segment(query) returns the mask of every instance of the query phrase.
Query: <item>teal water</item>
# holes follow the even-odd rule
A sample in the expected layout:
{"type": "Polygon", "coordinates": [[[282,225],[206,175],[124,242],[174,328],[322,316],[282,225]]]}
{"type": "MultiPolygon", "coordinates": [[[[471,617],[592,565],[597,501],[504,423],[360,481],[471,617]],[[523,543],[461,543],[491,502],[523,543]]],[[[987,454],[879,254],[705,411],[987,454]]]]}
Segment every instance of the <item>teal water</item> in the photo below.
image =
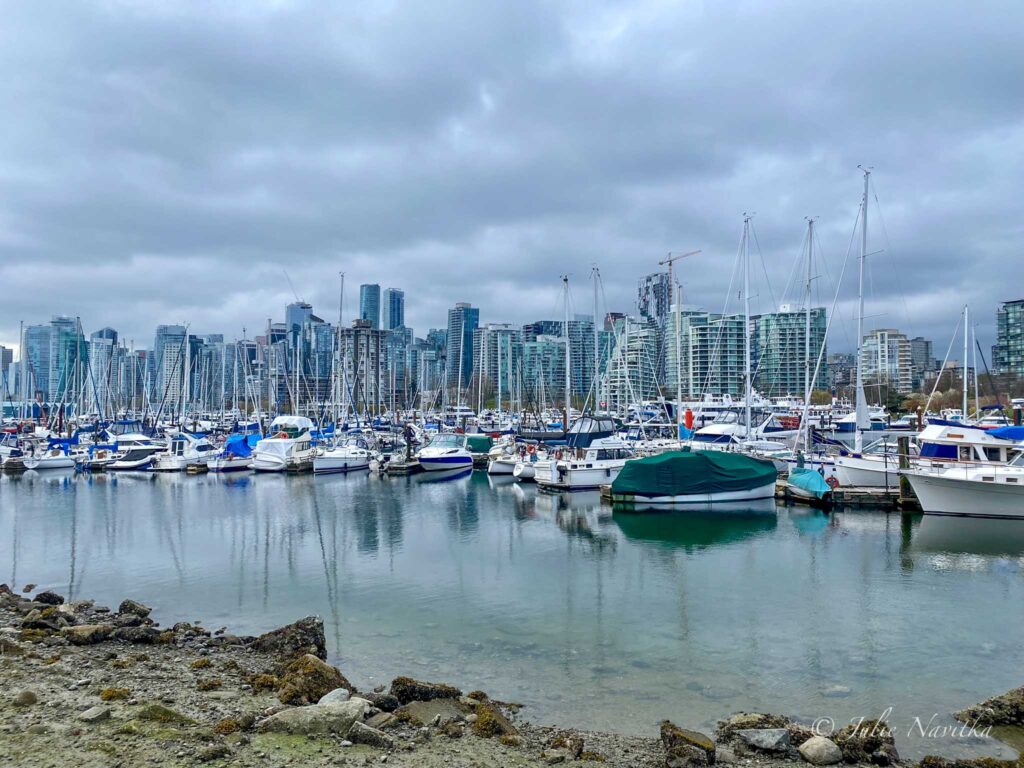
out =
{"type": "Polygon", "coordinates": [[[530,486],[497,482],[480,473],[436,483],[427,474],[409,478],[152,475],[58,476],[29,474],[0,480],[0,580],[19,586],[32,581],[72,598],[93,598],[112,605],[129,596],[153,606],[156,621],[196,620],[237,633],[258,633],[315,612],[325,619],[332,660],[357,684],[376,685],[400,673],[452,682],[525,704],[529,720],[653,735],[661,718],[704,729],[738,709],[780,712],[808,719],[829,715],[840,725],[857,716],[877,716],[889,708],[903,754],[1013,754],[988,739],[920,736],[914,721],[950,724],[950,712],[1024,683],[1024,526],[1013,521],[971,520],[865,512],[827,515],[799,507],[662,514],[613,514],[596,493],[545,495],[530,486]]]}

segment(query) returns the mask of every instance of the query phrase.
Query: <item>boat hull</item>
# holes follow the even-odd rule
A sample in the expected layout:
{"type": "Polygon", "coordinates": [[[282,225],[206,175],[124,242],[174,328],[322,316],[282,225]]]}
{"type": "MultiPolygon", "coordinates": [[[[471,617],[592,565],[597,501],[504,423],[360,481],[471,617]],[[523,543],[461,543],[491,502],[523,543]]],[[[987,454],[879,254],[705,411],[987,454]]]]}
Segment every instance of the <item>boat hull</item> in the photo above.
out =
{"type": "Polygon", "coordinates": [[[850,456],[840,456],[835,459],[835,475],[842,487],[883,488],[890,490],[895,490],[899,488],[899,470],[897,458],[893,457],[886,461],[850,456]]]}
{"type": "Polygon", "coordinates": [[[213,459],[208,462],[207,466],[210,472],[219,473],[224,473],[248,471],[252,469],[252,460],[249,456],[244,458],[224,459],[213,459]]]}
{"type": "Polygon", "coordinates": [[[634,504],[644,506],[660,506],[669,507],[677,505],[726,503],[751,501],[763,499],[774,498],[775,492],[775,480],[763,485],[744,490],[716,492],[703,494],[691,494],[664,496],[648,496],[636,494],[612,494],[612,503],[616,505],[627,505],[634,504]]]}
{"type": "Polygon", "coordinates": [[[464,455],[420,456],[419,461],[422,468],[426,471],[439,471],[464,469],[473,467],[473,458],[468,453],[464,455]]]}
{"type": "Polygon", "coordinates": [[[560,462],[552,467],[548,473],[538,473],[535,478],[538,485],[543,490],[573,491],[594,490],[613,482],[621,470],[623,465],[591,468],[566,466],[560,462]]]}
{"type": "Polygon", "coordinates": [[[313,470],[314,474],[333,474],[368,470],[370,466],[370,459],[357,457],[341,457],[319,456],[313,460],[313,470]]]}
{"type": "Polygon", "coordinates": [[[513,475],[517,480],[525,482],[533,482],[535,479],[536,472],[534,464],[530,462],[521,462],[516,464],[513,470],[513,475]]]}
{"type": "Polygon", "coordinates": [[[495,458],[489,460],[487,466],[487,473],[490,475],[513,475],[518,461],[517,459],[505,458],[495,458]]]}
{"type": "Polygon", "coordinates": [[[1024,519],[1024,484],[1014,484],[948,477],[923,473],[906,473],[911,485],[925,513],[963,516],[1024,519]]]}

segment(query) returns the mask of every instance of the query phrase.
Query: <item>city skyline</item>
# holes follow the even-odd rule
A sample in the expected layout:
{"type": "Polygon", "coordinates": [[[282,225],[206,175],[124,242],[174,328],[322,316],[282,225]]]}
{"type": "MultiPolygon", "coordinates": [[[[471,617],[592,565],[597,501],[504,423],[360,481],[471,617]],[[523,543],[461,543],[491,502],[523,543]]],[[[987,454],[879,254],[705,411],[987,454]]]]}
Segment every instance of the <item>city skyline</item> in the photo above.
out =
{"type": "MultiPolygon", "coordinates": [[[[377,9],[268,3],[164,9],[85,2],[60,12],[35,3],[11,6],[4,28],[5,130],[0,146],[2,214],[0,344],[16,346],[18,323],[73,310],[90,327],[111,326],[138,343],[157,324],[183,323],[236,335],[263,325],[265,310],[301,298],[336,318],[337,272],[345,271],[350,285],[404,283],[406,325],[437,328],[454,302],[471,299],[487,321],[525,322],[558,314],[561,273],[570,274],[577,305],[590,304],[584,284],[593,263],[602,269],[609,308],[631,313],[635,283],[670,252],[703,251],[677,266],[688,299],[718,313],[726,297],[744,212],[756,212],[758,312],[775,305],[800,250],[805,216],[816,216],[826,276],[837,277],[860,198],[860,164],[872,167],[878,206],[870,234],[866,313],[880,325],[937,340],[949,338],[961,304],[970,304],[985,349],[995,340],[995,307],[1015,295],[993,295],[993,273],[1009,286],[1024,284],[1018,195],[1024,99],[1016,98],[1024,52],[1010,34],[1024,10],[1011,2],[972,17],[971,36],[963,35],[961,10],[922,2],[878,3],[821,8],[809,19],[802,4],[662,4],[575,6],[459,7],[454,28],[433,8],[377,9]]],[[[839,312],[851,330],[856,290],[847,271],[839,312]]],[[[831,337],[835,349],[852,348],[852,330],[831,337]]],[[[831,304],[824,278],[820,305],[831,304]]]]}

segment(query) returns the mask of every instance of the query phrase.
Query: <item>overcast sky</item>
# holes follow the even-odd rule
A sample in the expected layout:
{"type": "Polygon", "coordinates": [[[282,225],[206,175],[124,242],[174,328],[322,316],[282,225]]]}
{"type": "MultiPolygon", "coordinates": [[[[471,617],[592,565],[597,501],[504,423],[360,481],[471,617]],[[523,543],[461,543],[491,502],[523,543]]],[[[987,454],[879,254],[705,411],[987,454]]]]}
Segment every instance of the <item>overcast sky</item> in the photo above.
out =
{"type": "MultiPolygon", "coordinates": [[[[549,2],[427,2],[35,3],[8,0],[0,27],[0,343],[16,344],[19,320],[42,322],[57,313],[80,315],[87,333],[107,324],[148,347],[157,323],[190,322],[195,333],[258,331],[297,294],[332,322],[338,314],[338,272],[346,272],[346,321],[355,313],[361,281],[405,289],[408,322],[419,334],[446,323],[445,310],[459,300],[480,306],[482,323],[561,317],[560,274],[569,272],[575,312],[590,312],[592,264],[604,275],[602,310],[632,311],[637,281],[671,251],[703,250],[679,266],[687,302],[720,311],[726,299],[745,211],[756,212],[752,291],[757,312],[779,302],[800,251],[806,215],[816,216],[823,256],[816,292],[827,305],[849,244],[861,192],[860,164],[872,166],[879,206],[871,209],[867,327],[888,326],[934,338],[941,358],[963,302],[971,304],[987,355],[998,301],[1024,297],[1021,196],[1024,173],[1024,3],[1014,2],[728,2],[549,2]]],[[[829,340],[832,350],[852,347],[856,265],[851,261],[841,292],[842,317],[829,340]]]]}

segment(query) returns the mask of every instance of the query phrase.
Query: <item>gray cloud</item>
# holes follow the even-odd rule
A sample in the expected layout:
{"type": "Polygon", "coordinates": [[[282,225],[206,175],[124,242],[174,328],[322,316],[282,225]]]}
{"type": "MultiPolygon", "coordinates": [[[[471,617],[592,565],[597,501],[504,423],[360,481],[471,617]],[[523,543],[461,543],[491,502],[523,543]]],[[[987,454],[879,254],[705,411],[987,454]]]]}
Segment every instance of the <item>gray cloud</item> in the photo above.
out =
{"type": "MultiPolygon", "coordinates": [[[[693,2],[365,4],[350,8],[291,2],[155,6],[111,1],[68,5],[8,3],[0,36],[0,282],[0,340],[16,341],[18,320],[38,322],[55,313],[79,314],[87,330],[110,324],[146,345],[156,324],[189,320],[198,332],[252,333],[293,298],[282,270],[324,317],[337,317],[338,271],[347,272],[347,317],[355,312],[357,283],[371,281],[406,289],[409,321],[420,333],[445,322],[445,309],[460,299],[479,304],[483,321],[522,321],[560,315],[558,275],[570,272],[577,311],[590,311],[589,267],[601,266],[609,309],[630,310],[637,280],[671,250],[704,249],[681,268],[688,300],[717,310],[725,300],[744,211],[756,211],[758,242],[772,290],[756,265],[758,309],[777,301],[800,248],[804,216],[816,214],[830,276],[837,277],[861,194],[857,164],[873,165],[882,217],[873,220],[868,325],[891,325],[947,343],[960,303],[971,303],[983,343],[991,343],[997,301],[1018,297],[1024,283],[1018,191],[1024,160],[1024,51],[1015,37],[1024,13],[1018,4],[693,2]]],[[[853,280],[845,281],[833,348],[853,345],[853,280]]],[[[828,279],[820,280],[822,303],[831,303],[828,279]]]]}

